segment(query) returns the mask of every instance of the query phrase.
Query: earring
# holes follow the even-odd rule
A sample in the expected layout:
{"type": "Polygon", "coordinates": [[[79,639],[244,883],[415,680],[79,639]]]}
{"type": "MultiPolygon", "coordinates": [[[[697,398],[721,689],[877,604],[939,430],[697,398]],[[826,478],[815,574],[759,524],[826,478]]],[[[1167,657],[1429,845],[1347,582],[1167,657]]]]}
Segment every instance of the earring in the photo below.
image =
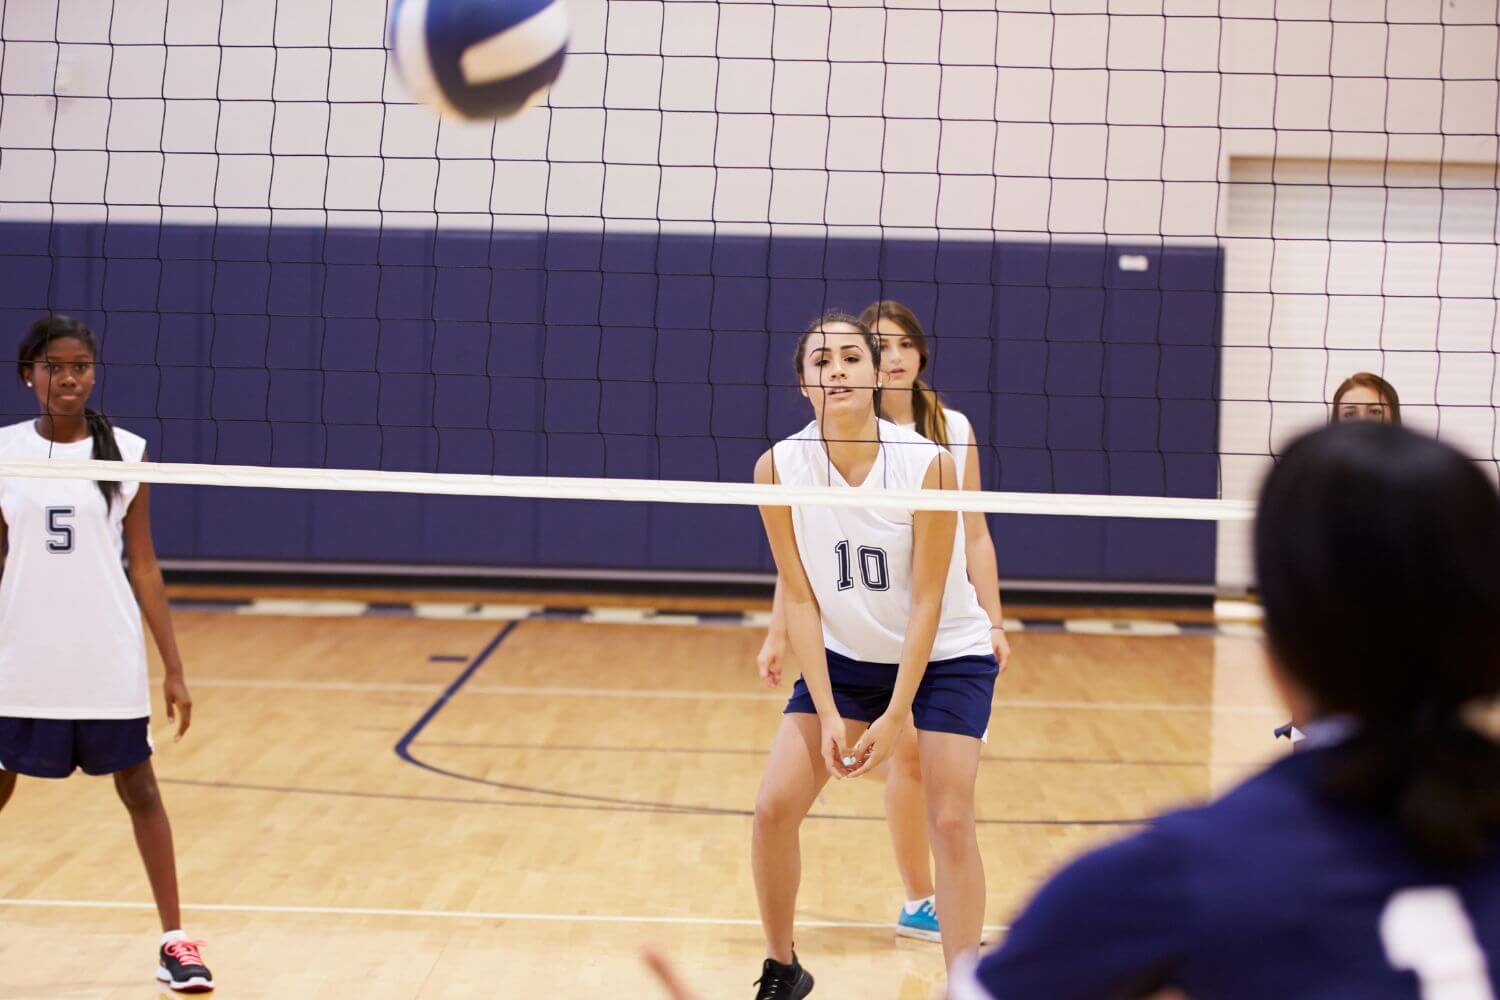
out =
{"type": "Polygon", "coordinates": [[[28,380],[26,383],[27,387],[33,387],[33,385],[32,381],[28,380]]]}

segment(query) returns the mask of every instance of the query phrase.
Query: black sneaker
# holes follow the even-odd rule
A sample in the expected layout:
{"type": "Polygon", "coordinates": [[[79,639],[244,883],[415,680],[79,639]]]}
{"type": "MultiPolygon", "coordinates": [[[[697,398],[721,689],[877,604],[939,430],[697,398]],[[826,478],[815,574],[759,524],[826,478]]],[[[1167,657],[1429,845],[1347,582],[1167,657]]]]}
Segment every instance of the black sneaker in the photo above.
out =
{"type": "Polygon", "coordinates": [[[160,950],[157,979],[169,985],[172,990],[190,993],[207,992],[214,989],[212,975],[204,963],[200,951],[201,943],[183,938],[164,944],[160,950]]]}
{"type": "Polygon", "coordinates": [[[812,992],[814,981],[810,973],[800,965],[794,952],[792,965],[784,965],[769,958],[763,963],[762,976],[755,982],[759,987],[755,1000],[801,1000],[812,992]]]}

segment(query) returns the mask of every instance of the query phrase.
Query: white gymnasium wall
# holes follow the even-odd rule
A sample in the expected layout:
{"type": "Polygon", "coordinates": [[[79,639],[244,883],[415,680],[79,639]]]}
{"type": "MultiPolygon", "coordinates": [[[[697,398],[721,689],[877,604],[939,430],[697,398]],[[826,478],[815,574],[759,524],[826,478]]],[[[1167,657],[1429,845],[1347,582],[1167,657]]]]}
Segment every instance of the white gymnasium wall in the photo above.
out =
{"type": "MultiPolygon", "coordinates": [[[[1328,420],[1331,395],[1345,378],[1358,371],[1378,372],[1397,388],[1404,422],[1450,442],[1482,460],[1491,477],[1497,475],[1499,383],[1497,379],[1496,289],[1500,287],[1497,233],[1496,165],[1401,161],[1235,159],[1230,164],[1229,214],[1226,227],[1225,310],[1221,417],[1222,491],[1226,497],[1253,499],[1274,454],[1294,435],[1328,420]]],[[[1246,586],[1252,579],[1249,525],[1222,525],[1219,534],[1218,577],[1225,587],[1246,586]]]]}
{"type": "Polygon", "coordinates": [[[912,2],[888,11],[868,1],[816,3],[570,0],[575,49],[548,108],[499,127],[441,122],[407,101],[382,52],[385,3],[371,0],[4,0],[0,195],[13,213],[19,202],[119,209],[165,205],[174,216],[286,213],[354,222],[384,211],[386,224],[430,225],[434,213],[486,227],[493,212],[515,223],[622,223],[877,226],[928,232],[1211,239],[1223,232],[1228,157],[1241,155],[1494,162],[1496,10],[1495,0],[997,0],[1001,4],[912,2]]]}
{"type": "MultiPolygon", "coordinates": [[[[933,237],[1219,242],[1226,246],[1224,494],[1250,496],[1271,452],[1294,431],[1324,419],[1326,392],[1356,367],[1385,372],[1397,383],[1411,419],[1494,459],[1495,165],[1497,161],[1497,0],[978,0],[806,3],[570,0],[575,42],[550,105],[498,126],[441,122],[407,101],[384,56],[382,0],[0,0],[0,216],[359,225],[676,228],[933,237]]],[[[1224,532],[1220,582],[1249,582],[1242,537],[1224,532]]]]}

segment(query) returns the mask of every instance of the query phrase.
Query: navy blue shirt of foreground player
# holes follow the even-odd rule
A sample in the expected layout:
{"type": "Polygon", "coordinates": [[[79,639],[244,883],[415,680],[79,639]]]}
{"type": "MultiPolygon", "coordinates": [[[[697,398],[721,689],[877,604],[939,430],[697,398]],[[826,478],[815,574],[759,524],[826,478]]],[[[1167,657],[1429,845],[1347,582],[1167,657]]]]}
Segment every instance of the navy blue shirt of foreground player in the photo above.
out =
{"type": "Polygon", "coordinates": [[[1401,841],[1394,822],[1341,810],[1319,795],[1319,774],[1339,748],[1332,745],[1288,756],[1213,804],[1162,816],[1147,829],[1073,862],[1046,884],[1013,926],[1004,943],[974,970],[954,977],[951,1000],[1091,1000],[1145,996],[1170,986],[1197,1000],[1265,1000],[1269,998],[1376,1000],[1491,1000],[1500,995],[1499,960],[1486,967],[1486,956],[1500,956],[1500,857],[1460,872],[1446,872],[1419,863],[1401,841]]]}

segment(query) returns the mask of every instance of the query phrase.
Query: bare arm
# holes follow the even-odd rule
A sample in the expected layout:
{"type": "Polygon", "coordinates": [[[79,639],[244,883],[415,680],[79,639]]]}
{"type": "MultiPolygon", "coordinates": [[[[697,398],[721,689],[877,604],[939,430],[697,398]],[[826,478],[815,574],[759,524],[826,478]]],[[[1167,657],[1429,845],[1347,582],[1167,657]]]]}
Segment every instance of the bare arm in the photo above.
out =
{"type": "Polygon", "coordinates": [[[768,687],[778,687],[781,681],[783,663],[787,640],[784,594],[779,575],[775,587],[772,610],[767,632],[756,658],[757,667],[760,678],[768,687]]]}
{"type": "Polygon", "coordinates": [[[779,573],[774,587],[773,603],[769,628],[773,631],[780,630],[784,631],[786,627],[785,606],[783,590],[781,579],[779,573]]]}
{"type": "MultiPolygon", "coordinates": [[[[986,515],[982,512],[965,512],[963,516],[965,537],[965,554],[969,579],[973,585],[980,603],[991,621],[993,646],[1003,671],[1010,654],[1009,646],[1003,634],[1003,617],[996,551],[988,527],[986,515]]],[[[983,489],[976,442],[971,439],[973,449],[965,467],[962,489],[977,492],[983,489]]]]}
{"type": "MultiPolygon", "coordinates": [[[[927,667],[940,621],[943,597],[957,528],[958,514],[946,511],[916,511],[913,516],[913,536],[912,595],[907,629],[891,705],[908,714],[917,689],[927,667]]],[[[952,456],[943,450],[935,459],[924,477],[923,489],[951,489],[958,478],[952,456]]]]}
{"type": "MultiPolygon", "coordinates": [[[[782,615],[792,665],[801,672],[820,718],[837,718],[822,637],[820,612],[797,547],[790,506],[764,506],[759,509],[778,569],[777,598],[782,606],[782,615]]],[[[777,481],[769,450],[757,462],[754,480],[759,484],[771,484],[777,481]]]]}
{"type": "Polygon", "coordinates": [[[151,535],[149,501],[149,484],[141,483],[124,520],[124,537],[129,566],[129,577],[132,589],[161,655],[165,672],[164,689],[168,720],[178,720],[177,739],[185,734],[191,723],[191,701],[186,688],[183,665],[176,641],[162,575],[151,535]]]}
{"type": "MultiPolygon", "coordinates": [[[[892,697],[886,712],[868,729],[856,747],[855,756],[863,758],[858,775],[879,764],[895,750],[901,735],[911,722],[912,703],[929,662],[940,619],[945,588],[959,517],[952,511],[916,511],[913,516],[913,537],[912,593],[906,632],[892,697]]],[[[951,489],[957,481],[956,467],[951,455],[944,449],[932,462],[923,480],[923,489],[951,489]]]]}
{"type": "MultiPolygon", "coordinates": [[[[976,591],[980,603],[990,618],[992,624],[998,626],[1003,624],[997,560],[986,517],[983,512],[969,511],[963,514],[968,575],[976,591]]],[[[982,490],[977,447],[971,454],[966,464],[962,486],[962,490],[977,492],[982,490]]]]}

